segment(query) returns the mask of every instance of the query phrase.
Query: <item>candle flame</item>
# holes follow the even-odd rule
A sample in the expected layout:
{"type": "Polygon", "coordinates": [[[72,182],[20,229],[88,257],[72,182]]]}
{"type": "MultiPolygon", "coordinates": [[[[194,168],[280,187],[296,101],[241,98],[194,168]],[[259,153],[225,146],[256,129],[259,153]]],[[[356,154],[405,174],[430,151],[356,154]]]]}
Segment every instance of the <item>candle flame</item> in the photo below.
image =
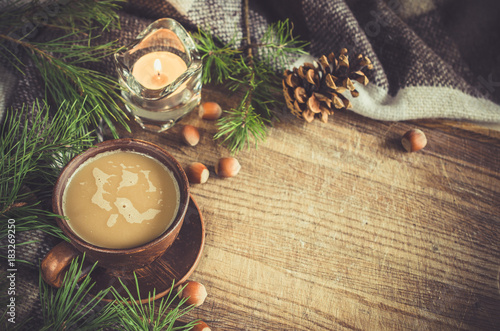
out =
{"type": "Polygon", "coordinates": [[[154,69],[157,73],[159,76],[162,68],[161,61],[158,59],[157,58],[154,62],[154,69]]]}

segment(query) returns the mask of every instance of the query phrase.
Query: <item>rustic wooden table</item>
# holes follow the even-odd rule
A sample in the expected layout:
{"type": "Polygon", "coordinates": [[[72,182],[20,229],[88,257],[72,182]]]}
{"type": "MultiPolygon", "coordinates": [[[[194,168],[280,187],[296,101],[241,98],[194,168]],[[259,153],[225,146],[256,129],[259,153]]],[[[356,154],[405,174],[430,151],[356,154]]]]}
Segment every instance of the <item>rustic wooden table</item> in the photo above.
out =
{"type": "MultiPolygon", "coordinates": [[[[133,137],[147,140],[163,146],[185,166],[196,160],[209,166],[210,178],[206,184],[192,185],[192,194],[199,205],[205,221],[206,241],[201,261],[191,278],[206,285],[208,292],[206,303],[189,314],[188,318],[201,318],[216,330],[458,330],[462,329],[491,330],[500,328],[500,133],[464,123],[436,121],[400,122],[378,122],[348,112],[336,112],[327,125],[318,121],[308,124],[284,113],[273,127],[266,142],[237,154],[243,168],[235,178],[219,179],[212,168],[220,157],[229,156],[229,152],[212,139],[216,130],[214,122],[200,120],[194,112],[166,133],[158,135],[145,132],[132,123],[132,134],[122,133],[122,137],[133,137]],[[425,149],[414,153],[404,152],[399,138],[411,127],[418,127],[426,133],[429,143],[425,149]],[[202,136],[199,146],[190,147],[183,144],[179,134],[182,123],[197,126],[202,136]]],[[[225,110],[236,104],[227,95],[212,88],[204,88],[203,101],[218,101],[225,110]]]]}

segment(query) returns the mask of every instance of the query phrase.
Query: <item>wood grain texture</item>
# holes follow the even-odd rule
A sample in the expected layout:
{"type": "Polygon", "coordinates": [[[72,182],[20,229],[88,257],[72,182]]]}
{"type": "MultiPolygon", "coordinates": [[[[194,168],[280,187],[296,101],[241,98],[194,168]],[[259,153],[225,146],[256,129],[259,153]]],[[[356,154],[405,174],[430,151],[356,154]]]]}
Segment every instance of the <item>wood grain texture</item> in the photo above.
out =
{"type": "MultiPolygon", "coordinates": [[[[192,192],[202,211],[206,228],[206,243],[201,261],[191,278],[206,285],[208,296],[204,304],[193,311],[187,318],[201,318],[216,330],[492,330],[500,326],[500,197],[500,135],[496,132],[482,129],[472,124],[440,121],[380,122],[361,117],[351,112],[337,112],[327,125],[318,121],[308,124],[284,113],[274,125],[266,142],[236,155],[243,168],[235,178],[219,179],[212,168],[220,157],[229,156],[229,152],[211,139],[216,130],[214,122],[200,120],[194,112],[166,133],[158,135],[143,132],[134,124],[132,134],[123,132],[121,136],[145,139],[164,146],[184,166],[195,161],[204,163],[211,172],[207,184],[192,185],[192,192]],[[406,153],[399,142],[401,137],[410,127],[418,127],[426,133],[429,142],[426,148],[416,153],[406,153]],[[179,133],[182,124],[192,124],[200,130],[201,140],[196,147],[184,146],[179,133]]],[[[225,110],[235,105],[234,100],[208,86],[203,92],[204,101],[218,101],[225,110]]]]}

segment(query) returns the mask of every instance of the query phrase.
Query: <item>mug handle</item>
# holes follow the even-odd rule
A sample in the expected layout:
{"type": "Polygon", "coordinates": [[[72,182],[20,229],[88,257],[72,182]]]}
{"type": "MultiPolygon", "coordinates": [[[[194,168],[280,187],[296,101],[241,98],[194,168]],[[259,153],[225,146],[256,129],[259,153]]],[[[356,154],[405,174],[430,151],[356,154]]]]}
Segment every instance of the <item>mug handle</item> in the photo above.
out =
{"type": "MultiPolygon", "coordinates": [[[[43,259],[41,263],[41,271],[42,277],[46,283],[53,287],[57,288],[61,287],[66,273],[73,259],[82,255],[84,255],[68,242],[62,241],[50,250],[43,259]]],[[[80,281],[88,274],[93,265],[86,262],[82,268],[81,276],[80,274],[78,281],[80,281]]]]}

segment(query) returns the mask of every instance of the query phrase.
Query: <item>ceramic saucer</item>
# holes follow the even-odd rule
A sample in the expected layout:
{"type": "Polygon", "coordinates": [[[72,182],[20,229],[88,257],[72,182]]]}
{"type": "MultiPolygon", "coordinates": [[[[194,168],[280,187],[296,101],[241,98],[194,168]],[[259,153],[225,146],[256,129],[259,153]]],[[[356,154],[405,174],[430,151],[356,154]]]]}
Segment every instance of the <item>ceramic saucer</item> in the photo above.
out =
{"type": "MultiPolygon", "coordinates": [[[[202,215],[197,204],[190,195],[190,200],[184,221],[178,236],[170,248],[159,258],[149,265],[143,268],[135,270],[138,281],[140,292],[140,298],[142,302],[147,302],[149,293],[155,292],[155,299],[161,298],[169,292],[174,280],[176,285],[185,282],[195,269],[200,259],[205,241],[205,229],[202,215]]],[[[113,285],[122,296],[127,297],[125,290],[121,285],[118,278],[124,283],[137,300],[139,299],[134,278],[134,273],[131,271],[124,272],[97,267],[90,275],[92,279],[97,284],[90,290],[93,295],[113,285]]]]}

